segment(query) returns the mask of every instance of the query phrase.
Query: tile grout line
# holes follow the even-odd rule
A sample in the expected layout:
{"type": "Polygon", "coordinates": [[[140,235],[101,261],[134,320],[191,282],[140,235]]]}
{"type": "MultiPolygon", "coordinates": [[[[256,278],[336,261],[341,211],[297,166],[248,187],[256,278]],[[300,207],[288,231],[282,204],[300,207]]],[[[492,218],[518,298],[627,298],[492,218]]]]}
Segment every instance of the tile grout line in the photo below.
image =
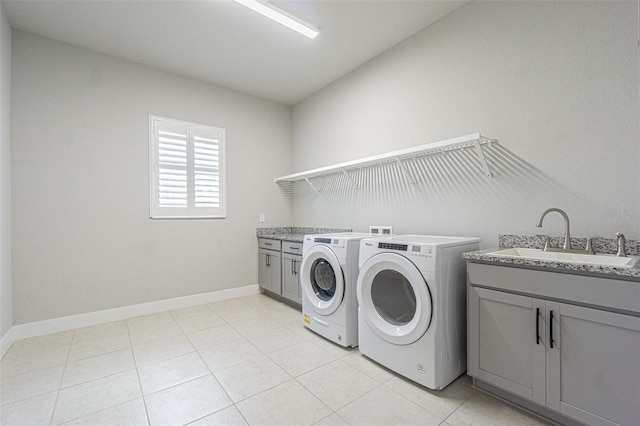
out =
{"type": "MultiPolygon", "coordinates": [[[[232,398],[224,387],[219,381],[212,370],[203,358],[198,349],[194,352],[196,352],[200,360],[201,360],[216,382],[220,387],[231,402],[231,405],[230,405],[212,413],[210,413],[202,417],[203,418],[221,411],[233,405],[237,409],[236,405],[232,398]]],[[[192,423],[200,419],[197,419],[188,423],[192,423]]],[[[205,377],[204,375],[200,377],[205,377]]],[[[197,379],[192,379],[195,380],[197,379]]]]}
{"type": "MultiPolygon", "coordinates": [[[[447,419],[450,415],[448,416],[444,419],[442,419],[437,415],[428,410],[412,400],[393,389],[386,385],[389,381],[387,381],[382,384],[385,388],[399,396],[413,405],[426,412],[430,415],[440,420],[437,425],[439,425],[447,419]]],[[[458,406],[454,412],[459,408],[458,406]]]]}
{"type": "Polygon", "coordinates": [[[127,334],[129,339],[129,343],[131,350],[132,355],[137,378],[138,380],[138,384],[140,389],[141,397],[145,411],[146,420],[148,425],[151,424],[149,416],[149,412],[147,406],[145,397],[142,386],[137,362],[136,361],[136,357],[134,349],[128,322],[129,321],[125,320],[125,324],[127,329],[127,334]]]}
{"type": "MultiPolygon", "coordinates": [[[[75,331],[78,329],[73,329],[74,334],[67,357],[67,361],[65,364],[61,381],[56,397],[56,401],[54,405],[54,409],[51,416],[50,425],[52,425],[53,417],[58,400],[59,393],[63,390],[82,385],[117,375],[126,372],[131,371],[135,369],[137,374],[137,368],[135,362],[135,355],[134,355],[131,341],[129,341],[131,353],[134,359],[134,368],[118,372],[101,377],[95,378],[84,382],[71,385],[65,388],[61,387],[69,360],[68,360],[75,335],[75,331]]],[[[132,401],[138,398],[133,398],[133,399],[108,407],[89,413],[79,417],[68,420],[65,423],[98,413],[132,401]]],[[[101,354],[79,360],[88,359],[103,355],[105,354],[101,354]]],[[[106,354],[112,353],[117,351],[107,352],[106,354]]],[[[128,324],[127,326],[127,334],[128,332],[128,324]]],[[[146,411],[146,404],[145,406],[145,413],[146,411]]],[[[141,387],[140,383],[139,381],[140,389],[141,387]]]]}
{"type": "Polygon", "coordinates": [[[49,425],[53,425],[53,420],[56,410],[60,393],[62,389],[61,387],[63,382],[70,356],[71,350],[72,344],[73,346],[73,341],[75,337],[76,329],[73,329],[73,331],[69,345],[65,362],[56,393],[56,397],[51,414],[49,420],[49,425]]]}
{"type": "MultiPolygon", "coordinates": [[[[231,397],[227,391],[215,375],[213,371],[206,362],[202,356],[199,349],[194,347],[195,351],[200,359],[206,367],[209,372],[216,382],[220,387],[231,402],[231,405],[230,405],[212,413],[210,413],[200,418],[194,420],[186,424],[190,424],[209,416],[222,411],[232,406],[236,409],[236,411],[240,414],[247,424],[249,424],[248,420],[246,419],[244,415],[237,406],[235,401],[231,397]]],[[[206,306],[215,314],[223,320],[225,324],[230,325],[224,318],[219,315],[207,304],[206,306]]],[[[193,345],[185,332],[185,337],[189,340],[193,347],[193,345]]]]}
{"type": "Polygon", "coordinates": [[[447,420],[455,413],[460,409],[462,408],[462,406],[472,399],[472,398],[476,393],[477,392],[472,386],[468,385],[465,386],[469,386],[472,391],[468,398],[467,398],[457,407],[440,423],[440,425],[447,424],[447,420]]]}
{"type": "MultiPolygon", "coordinates": [[[[238,333],[240,334],[240,336],[250,344],[256,347],[257,350],[264,356],[271,361],[286,374],[289,376],[289,380],[270,387],[254,395],[252,395],[237,401],[233,401],[233,400],[224,388],[219,382],[215,374],[205,362],[205,364],[213,376],[218,382],[229,398],[232,402],[232,404],[240,414],[247,423],[250,424],[248,420],[244,415],[240,409],[238,408],[237,404],[268,391],[288,382],[294,381],[304,387],[301,383],[296,380],[296,378],[289,373],[270,357],[270,354],[261,349],[248,340],[247,336],[242,333],[239,329],[235,327],[230,323],[222,316],[215,313],[221,317],[223,321],[238,333]]],[[[265,313],[260,311],[260,315],[277,323],[276,325],[287,328],[284,324],[265,313]]],[[[325,403],[318,398],[318,400],[332,412],[330,413],[335,413],[325,403]]],[[[199,348],[196,351],[203,361],[199,348]]],[[[315,397],[317,398],[316,394],[311,393],[315,397]]]]}
{"type": "MultiPolygon", "coordinates": [[[[128,321],[127,323],[125,319],[125,323],[127,327],[127,331],[129,340],[129,348],[131,351],[134,361],[134,367],[136,371],[140,388],[142,391],[141,381],[138,368],[138,363],[136,362],[135,353],[133,350],[133,343],[131,339],[131,336],[128,321]]],[[[187,339],[193,345],[189,338],[182,328],[179,323],[175,318],[175,317],[170,311],[166,311],[172,318],[174,320],[181,330],[181,335],[187,338],[187,339]]],[[[202,361],[215,379],[217,381],[218,381],[215,375],[204,361],[200,353],[200,350],[194,347],[194,351],[189,353],[196,352],[198,356],[202,361]]],[[[207,376],[205,375],[180,383],[176,384],[167,388],[163,389],[162,390],[165,390],[191,381],[196,380],[202,377],[207,376]]],[[[225,319],[221,317],[225,324],[228,325],[238,332],[242,338],[246,339],[247,338],[243,335],[229,323],[225,319]]],[[[142,397],[145,408],[145,412],[147,416],[147,421],[150,422],[149,418],[149,414],[146,405],[146,401],[144,398],[144,392],[142,397]]],[[[233,401],[224,388],[225,387],[221,387],[232,403],[237,409],[237,405],[233,401]]],[[[102,410],[99,410],[93,413],[87,414],[88,415],[94,414],[113,407],[108,407],[102,410]]],[[[67,355],[67,361],[65,364],[65,372],[67,363],[68,365],[68,360],[71,346],[67,355]]],[[[99,356],[104,355],[105,354],[98,354],[100,355],[95,355],[91,357],[83,358],[84,359],[88,359],[99,356]]],[[[185,354],[177,355],[167,359],[172,359],[176,358],[180,356],[184,356],[185,354]]],[[[157,341],[168,340],[178,336],[173,336],[166,339],[162,339],[157,341]]],[[[263,355],[268,357],[268,354],[265,353],[258,349],[263,355]]],[[[96,379],[87,381],[86,383],[96,380],[102,379],[98,378],[96,379]]],[[[204,349],[213,346],[209,345],[200,349],[204,349]]],[[[120,373],[115,373],[105,377],[113,376],[120,373]]],[[[261,393],[270,389],[279,385],[277,385],[272,387],[259,393],[261,393]]],[[[237,402],[241,402],[251,397],[249,397],[237,402]]],[[[270,318],[266,314],[262,313],[265,317],[270,318]]],[[[290,374],[290,380],[294,378],[290,374]]],[[[158,362],[167,361],[165,360],[159,360],[158,362]]],[[[210,311],[217,315],[213,310],[210,311]]],[[[135,398],[127,402],[135,400],[135,398]]],[[[160,389],[159,391],[153,392],[154,393],[161,391],[160,389]]],[[[208,414],[209,415],[213,414],[216,412],[208,414]]],[[[215,327],[208,327],[210,328],[216,328],[215,327]]],[[[202,331],[201,329],[196,331],[202,331]]],[[[147,343],[153,343],[152,341],[147,343]]],[[[107,353],[112,353],[111,351],[107,353]]],[[[283,367],[277,366],[281,368],[283,367]]],[[[222,410],[218,410],[217,412],[222,410]]],[[[240,410],[238,410],[241,414],[240,410]]],[[[74,334],[75,336],[75,329],[74,334]]],[[[251,395],[254,396],[256,395],[251,395]]],[[[224,407],[227,408],[229,407],[224,407]]],[[[243,417],[244,419],[244,414],[243,417]]],[[[81,416],[84,417],[86,416],[81,416]]],[[[194,420],[195,421],[198,419],[194,420]]]]}
{"type": "MultiPolygon", "coordinates": [[[[297,379],[302,375],[298,376],[293,378],[296,382],[321,402],[324,406],[328,408],[331,413],[323,418],[323,419],[330,416],[334,414],[338,415],[336,410],[334,410],[325,403],[320,397],[320,396],[315,394],[312,390],[308,388],[302,383],[297,379]]],[[[345,406],[348,405],[347,403],[345,406]]],[[[318,420],[321,421],[322,419],[318,420]]],[[[306,374],[308,373],[306,373],[302,374],[306,374]]],[[[342,408],[344,407],[339,407],[342,408]]]]}

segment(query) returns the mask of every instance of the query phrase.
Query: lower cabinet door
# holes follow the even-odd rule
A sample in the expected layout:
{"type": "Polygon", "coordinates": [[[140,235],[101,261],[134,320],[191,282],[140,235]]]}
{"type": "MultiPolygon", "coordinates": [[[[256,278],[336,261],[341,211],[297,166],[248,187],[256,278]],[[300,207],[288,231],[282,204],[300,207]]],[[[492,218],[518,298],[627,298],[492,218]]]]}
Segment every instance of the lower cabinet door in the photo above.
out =
{"type": "Polygon", "coordinates": [[[281,294],[281,260],[280,253],[275,251],[260,249],[259,252],[259,283],[260,287],[277,294],[281,294]]]}
{"type": "Polygon", "coordinates": [[[553,317],[553,329],[554,347],[548,349],[547,364],[547,406],[573,418],[588,424],[609,425],[640,425],[640,318],[631,316],[547,301],[547,317],[553,317]]]}
{"type": "Polygon", "coordinates": [[[271,290],[271,272],[268,265],[268,255],[269,251],[260,249],[259,252],[259,286],[264,289],[271,290]]]}
{"type": "Polygon", "coordinates": [[[540,404],[545,405],[545,301],[534,298],[481,288],[469,287],[468,338],[469,354],[468,369],[470,375],[520,396],[540,404]]]}
{"type": "Polygon", "coordinates": [[[271,277],[271,290],[273,293],[280,294],[282,290],[281,287],[282,286],[281,281],[282,277],[281,272],[281,256],[279,252],[273,252],[269,254],[268,263],[270,271],[271,277]]]}
{"type": "Polygon", "coordinates": [[[282,296],[301,304],[301,290],[299,273],[301,261],[301,256],[289,254],[283,254],[282,261],[282,296]]]}

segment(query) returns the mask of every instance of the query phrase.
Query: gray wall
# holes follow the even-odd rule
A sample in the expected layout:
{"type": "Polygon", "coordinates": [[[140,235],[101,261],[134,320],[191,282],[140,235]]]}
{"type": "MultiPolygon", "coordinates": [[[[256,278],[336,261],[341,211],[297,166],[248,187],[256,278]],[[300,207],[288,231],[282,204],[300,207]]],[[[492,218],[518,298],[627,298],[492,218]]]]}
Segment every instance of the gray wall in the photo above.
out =
{"type": "MultiPolygon", "coordinates": [[[[361,188],[357,191],[341,176],[313,180],[322,190],[318,196],[303,182],[295,184],[294,223],[298,225],[348,226],[365,231],[370,224],[394,226],[394,232],[481,236],[485,246],[496,246],[498,233],[540,233],[534,226],[542,210],[554,206],[564,208],[572,220],[573,236],[614,236],[616,231],[624,231],[628,237],[640,238],[640,161],[638,89],[638,2],[623,2],[471,2],[294,107],[292,122],[295,172],[478,132],[500,139],[501,147],[490,154],[496,177],[490,180],[476,171],[460,167],[456,157],[444,157],[429,163],[413,164],[419,181],[415,186],[408,184],[396,166],[352,173],[361,188]],[[451,172],[441,166],[448,161],[451,172]]],[[[545,220],[543,232],[562,236],[562,220],[558,214],[545,220]]]]}
{"type": "Polygon", "coordinates": [[[11,173],[10,150],[10,110],[11,88],[11,45],[12,35],[11,28],[0,4],[0,339],[4,336],[13,324],[12,278],[11,267],[11,173]]]}
{"type": "MultiPolygon", "coordinates": [[[[497,233],[538,233],[533,225],[542,209],[555,205],[569,211],[574,235],[611,235],[620,229],[630,238],[640,238],[640,164],[637,43],[638,13],[636,2],[472,2],[294,107],[293,116],[287,107],[16,31],[11,48],[8,23],[2,15],[2,94],[0,247],[1,285],[0,334],[11,325],[252,284],[257,281],[255,226],[347,226],[364,231],[369,224],[394,224],[395,231],[480,236],[488,246],[495,245],[497,233]],[[148,220],[148,114],[204,123],[227,128],[229,209],[227,220],[148,220]],[[419,183],[410,186],[396,168],[388,167],[353,174],[362,188],[354,191],[344,178],[314,181],[323,190],[318,196],[304,183],[294,185],[293,212],[273,177],[476,132],[500,139],[502,148],[489,152],[495,178],[490,180],[474,169],[461,168],[456,157],[438,159],[438,163],[412,164],[419,183]],[[424,166],[453,164],[453,172],[426,170],[424,166]],[[11,153],[9,149],[9,98],[11,103],[11,153]],[[256,222],[261,212],[266,213],[267,223],[256,222]]],[[[543,231],[558,236],[562,231],[560,217],[548,217],[543,231]]]]}
{"type": "Polygon", "coordinates": [[[290,170],[290,108],[21,32],[13,31],[12,161],[13,165],[13,271],[14,315],[16,324],[213,291],[257,283],[257,243],[254,229],[259,225],[289,225],[292,219],[289,205],[271,179],[290,170]],[[223,127],[227,130],[228,214],[225,220],[149,220],[148,165],[148,114],[223,127]],[[264,211],[269,222],[258,224],[258,215],[264,211]]]}

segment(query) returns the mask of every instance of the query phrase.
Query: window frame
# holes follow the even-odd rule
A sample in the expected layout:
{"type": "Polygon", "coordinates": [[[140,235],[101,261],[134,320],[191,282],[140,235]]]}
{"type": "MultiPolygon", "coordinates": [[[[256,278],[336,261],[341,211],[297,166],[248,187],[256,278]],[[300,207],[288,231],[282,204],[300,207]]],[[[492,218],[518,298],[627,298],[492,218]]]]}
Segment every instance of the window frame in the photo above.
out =
{"type": "Polygon", "coordinates": [[[149,190],[150,199],[149,214],[150,219],[225,219],[227,214],[226,191],[226,129],[219,127],[152,115],[149,115],[149,190]],[[159,122],[185,127],[187,154],[186,172],[187,176],[187,207],[160,207],[158,202],[159,196],[159,183],[160,179],[159,170],[159,140],[156,130],[159,122]],[[219,155],[218,172],[220,196],[219,201],[219,207],[195,207],[195,157],[193,145],[195,140],[194,129],[218,132],[218,149],[219,155]],[[193,187],[189,191],[189,185],[193,187]]]}

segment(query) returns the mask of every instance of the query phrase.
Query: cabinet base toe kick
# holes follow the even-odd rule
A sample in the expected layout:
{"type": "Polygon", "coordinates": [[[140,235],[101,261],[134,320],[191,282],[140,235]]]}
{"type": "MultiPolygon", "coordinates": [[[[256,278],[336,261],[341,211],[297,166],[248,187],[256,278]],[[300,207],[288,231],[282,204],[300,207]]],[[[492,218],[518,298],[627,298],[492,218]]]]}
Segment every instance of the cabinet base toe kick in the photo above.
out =
{"type": "Polygon", "coordinates": [[[473,386],[477,389],[501,400],[517,408],[543,420],[557,425],[568,426],[584,426],[585,424],[563,415],[559,413],[525,399],[478,379],[472,377],[473,386]]]}
{"type": "Polygon", "coordinates": [[[301,311],[300,318],[302,321],[302,307],[301,303],[292,300],[279,294],[273,292],[265,289],[261,287],[261,292],[265,295],[294,308],[301,311]]]}

